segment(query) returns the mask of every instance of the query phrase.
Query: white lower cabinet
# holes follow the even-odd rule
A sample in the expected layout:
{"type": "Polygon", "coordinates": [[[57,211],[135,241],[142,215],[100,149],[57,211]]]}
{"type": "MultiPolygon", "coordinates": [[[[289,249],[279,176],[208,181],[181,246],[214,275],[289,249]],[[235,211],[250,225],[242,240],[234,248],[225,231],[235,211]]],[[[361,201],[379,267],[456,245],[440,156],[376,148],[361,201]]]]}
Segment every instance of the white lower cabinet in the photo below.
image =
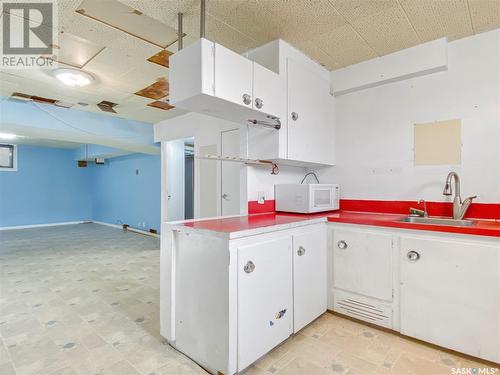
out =
{"type": "Polygon", "coordinates": [[[292,332],[292,251],[292,244],[291,237],[277,235],[276,238],[263,241],[256,240],[253,244],[238,247],[238,349],[238,369],[242,370],[290,336],[292,332]]]}
{"type": "Polygon", "coordinates": [[[493,244],[462,240],[402,236],[400,250],[401,298],[400,302],[401,314],[401,333],[470,355],[500,363],[500,244],[493,244]]]}
{"type": "Polygon", "coordinates": [[[448,234],[437,234],[421,231],[393,230],[347,224],[327,224],[322,222],[257,234],[253,231],[235,236],[192,230],[177,226],[162,225],[160,311],[161,333],[176,348],[212,372],[230,375],[240,372],[326,311],[327,295],[333,296],[329,307],[342,314],[395,330],[412,337],[500,364],[500,241],[496,238],[448,234]]]}
{"type": "Polygon", "coordinates": [[[327,307],[327,245],[326,226],[323,225],[318,227],[314,226],[312,229],[304,228],[300,234],[293,234],[293,333],[297,332],[326,311],[327,307]]]}
{"type": "Polygon", "coordinates": [[[335,228],[333,232],[333,266],[334,310],[350,316],[389,328],[393,328],[392,319],[393,311],[392,307],[393,295],[393,235],[389,233],[383,233],[362,229],[353,229],[335,228]]]}

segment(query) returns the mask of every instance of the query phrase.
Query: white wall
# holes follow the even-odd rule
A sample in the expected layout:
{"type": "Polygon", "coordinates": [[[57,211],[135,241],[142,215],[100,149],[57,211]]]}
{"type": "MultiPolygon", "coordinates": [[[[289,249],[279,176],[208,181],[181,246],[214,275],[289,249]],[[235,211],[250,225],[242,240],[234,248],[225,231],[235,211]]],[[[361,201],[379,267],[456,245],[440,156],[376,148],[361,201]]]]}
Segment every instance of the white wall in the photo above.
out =
{"type": "Polygon", "coordinates": [[[478,202],[500,202],[500,29],[448,43],[448,71],[441,72],[344,95],[337,97],[337,137],[336,142],[337,166],[319,171],[321,179],[341,184],[342,197],[353,199],[412,200],[421,198],[438,201],[446,199],[442,194],[445,176],[451,170],[457,171],[462,179],[462,196],[479,195],[478,202]],[[416,167],[413,162],[413,124],[458,118],[462,120],[462,164],[458,166],[416,167]]]}
{"type": "Polygon", "coordinates": [[[285,166],[279,166],[280,171],[278,175],[271,175],[270,172],[271,168],[266,167],[247,166],[248,201],[257,201],[259,192],[263,192],[266,200],[274,200],[274,184],[293,183],[300,183],[306,172],[305,168],[285,166]]]}

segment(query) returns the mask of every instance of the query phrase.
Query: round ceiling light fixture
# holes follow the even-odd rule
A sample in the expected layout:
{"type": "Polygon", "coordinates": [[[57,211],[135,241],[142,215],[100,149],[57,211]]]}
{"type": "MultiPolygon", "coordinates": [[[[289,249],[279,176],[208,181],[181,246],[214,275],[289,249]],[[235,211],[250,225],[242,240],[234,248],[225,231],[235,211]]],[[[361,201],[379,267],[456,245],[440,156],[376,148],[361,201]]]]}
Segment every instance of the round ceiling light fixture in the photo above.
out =
{"type": "Polygon", "coordinates": [[[60,68],[53,71],[53,76],[64,84],[68,86],[77,87],[81,87],[86,86],[93,82],[94,78],[92,75],[83,71],[75,69],[64,68],[60,68]]]}

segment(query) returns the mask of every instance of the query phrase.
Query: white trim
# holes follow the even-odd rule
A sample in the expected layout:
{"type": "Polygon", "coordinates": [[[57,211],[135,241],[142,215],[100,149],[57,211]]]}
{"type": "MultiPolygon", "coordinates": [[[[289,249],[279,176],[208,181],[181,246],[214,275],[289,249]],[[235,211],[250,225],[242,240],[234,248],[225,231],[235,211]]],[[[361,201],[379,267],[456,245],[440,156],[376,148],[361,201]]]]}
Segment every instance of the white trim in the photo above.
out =
{"type": "MultiPolygon", "coordinates": [[[[153,237],[160,238],[160,234],[153,233],[146,231],[140,230],[129,226],[128,228],[127,226],[127,231],[133,232],[141,234],[148,235],[153,237]]],[[[90,222],[97,224],[111,227],[124,230],[122,225],[114,224],[98,221],[93,220],[90,222]]]]}
{"type": "Polygon", "coordinates": [[[70,222],[60,222],[56,223],[40,224],[25,225],[17,226],[12,226],[0,227],[0,231],[7,230],[25,229],[43,227],[59,226],[68,225],[82,224],[86,223],[90,223],[93,221],[74,221],[70,222]]]}

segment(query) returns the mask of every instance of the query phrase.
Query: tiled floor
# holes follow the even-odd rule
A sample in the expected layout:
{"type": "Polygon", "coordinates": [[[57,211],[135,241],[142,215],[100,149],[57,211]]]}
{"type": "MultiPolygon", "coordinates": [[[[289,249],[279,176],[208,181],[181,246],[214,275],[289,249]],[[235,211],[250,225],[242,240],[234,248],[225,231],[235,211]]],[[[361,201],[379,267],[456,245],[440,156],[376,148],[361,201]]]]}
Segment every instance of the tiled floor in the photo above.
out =
{"type": "MultiPolygon", "coordinates": [[[[201,368],[165,344],[159,333],[159,240],[154,238],[93,224],[76,225],[0,232],[0,374],[114,374],[118,375],[139,374],[206,374],[201,368]]],[[[325,314],[299,334],[285,342],[250,368],[245,375],[294,374],[298,375],[345,374],[452,374],[452,367],[482,368],[484,365],[330,314],[325,314]]]]}

